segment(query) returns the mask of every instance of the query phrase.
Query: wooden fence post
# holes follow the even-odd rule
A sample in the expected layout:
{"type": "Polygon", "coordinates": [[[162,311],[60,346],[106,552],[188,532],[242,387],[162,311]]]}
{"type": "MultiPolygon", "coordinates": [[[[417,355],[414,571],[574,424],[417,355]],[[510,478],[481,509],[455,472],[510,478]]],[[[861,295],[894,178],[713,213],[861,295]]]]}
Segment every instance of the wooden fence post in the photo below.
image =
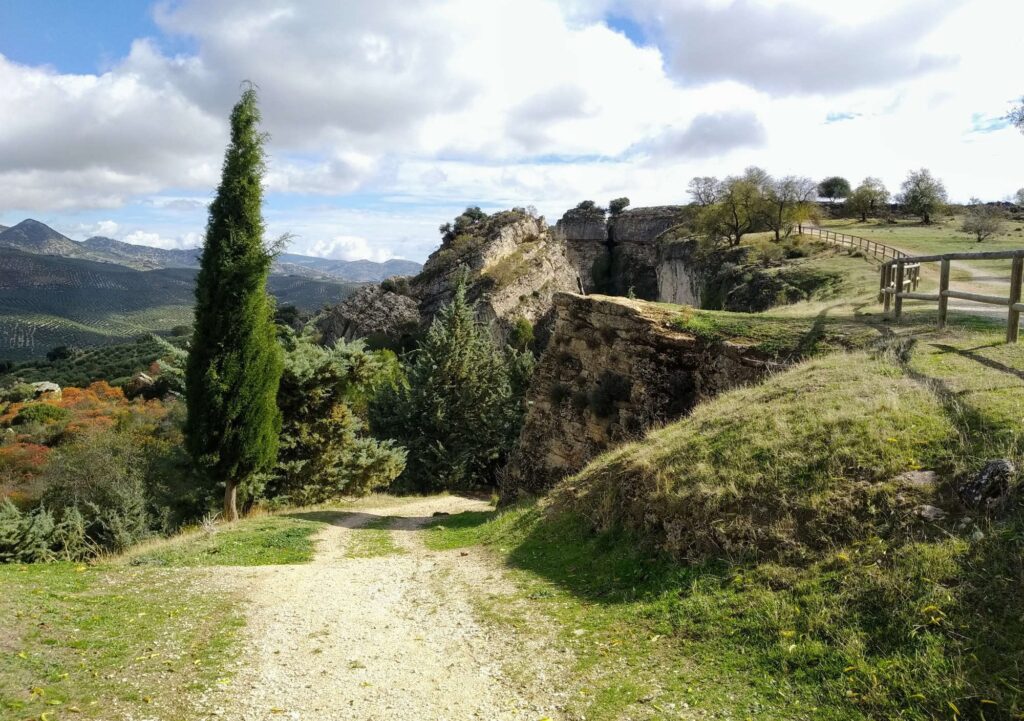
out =
{"type": "Polygon", "coordinates": [[[904,287],[905,272],[904,263],[901,259],[897,260],[895,286],[894,318],[897,322],[901,319],[903,300],[902,295],[904,287]]]}
{"type": "Polygon", "coordinates": [[[1007,343],[1016,343],[1018,339],[1020,319],[1020,311],[1014,309],[1014,305],[1020,303],[1022,291],[1022,281],[1024,281],[1024,257],[1018,256],[1013,259],[1009,300],[1008,322],[1006,336],[1007,343]]]}
{"type": "MultiPolygon", "coordinates": [[[[883,267],[884,271],[884,276],[883,280],[884,286],[887,290],[892,286],[893,265],[887,262],[883,267]]],[[[885,291],[883,300],[884,304],[884,313],[887,317],[890,310],[892,299],[892,294],[885,291]]]]}
{"type": "Polygon", "coordinates": [[[939,288],[938,325],[938,329],[944,329],[947,321],[948,303],[948,298],[945,293],[949,290],[950,270],[950,263],[949,259],[943,259],[941,263],[939,288]]]}

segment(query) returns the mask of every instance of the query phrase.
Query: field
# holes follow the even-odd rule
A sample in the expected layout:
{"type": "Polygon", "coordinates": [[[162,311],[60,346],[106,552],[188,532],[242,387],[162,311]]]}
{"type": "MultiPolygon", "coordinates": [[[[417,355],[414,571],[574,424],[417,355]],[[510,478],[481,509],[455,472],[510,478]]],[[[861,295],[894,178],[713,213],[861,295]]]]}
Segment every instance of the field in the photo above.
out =
{"type": "MultiPolygon", "coordinates": [[[[84,347],[121,343],[150,332],[165,332],[177,325],[191,324],[195,270],[180,268],[140,271],[112,264],[2,250],[0,259],[0,358],[14,360],[37,358],[58,345],[84,347]]],[[[272,274],[267,287],[282,305],[291,304],[309,312],[339,301],[359,286],[355,284],[272,274]]]]}

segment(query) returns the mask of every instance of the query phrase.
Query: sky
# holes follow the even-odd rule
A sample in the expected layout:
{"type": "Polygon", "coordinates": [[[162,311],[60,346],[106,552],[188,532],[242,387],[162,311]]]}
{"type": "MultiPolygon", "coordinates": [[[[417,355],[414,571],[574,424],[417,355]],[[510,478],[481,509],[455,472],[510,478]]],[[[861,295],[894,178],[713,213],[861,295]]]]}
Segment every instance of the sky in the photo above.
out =
{"type": "Polygon", "coordinates": [[[444,0],[0,0],[0,225],[35,217],[77,240],[96,235],[167,248],[199,246],[228,135],[227,118],[245,80],[258,85],[268,143],[265,214],[270,235],[292,234],[290,251],[343,259],[424,259],[439,244],[438,226],[471,204],[488,210],[533,205],[552,222],[580,200],[629,196],[634,206],[688,202],[686,184],[693,175],[727,176],[755,164],[776,175],[880,177],[894,193],[910,169],[926,167],[945,182],[953,201],[1003,199],[1024,185],[1024,137],[1003,118],[1024,93],[1024,2],[1015,0],[444,0]]]}

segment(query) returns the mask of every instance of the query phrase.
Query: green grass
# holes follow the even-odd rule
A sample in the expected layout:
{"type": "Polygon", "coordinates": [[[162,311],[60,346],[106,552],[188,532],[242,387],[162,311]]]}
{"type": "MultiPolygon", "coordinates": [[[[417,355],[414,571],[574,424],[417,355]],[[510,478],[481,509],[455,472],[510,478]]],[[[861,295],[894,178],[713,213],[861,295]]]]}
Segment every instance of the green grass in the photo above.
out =
{"type": "Polygon", "coordinates": [[[905,338],[890,341],[885,352],[838,354],[809,361],[756,387],[732,391],[702,405],[689,417],[652,433],[645,440],[610,451],[560,487],[543,504],[439,519],[428,533],[428,545],[439,550],[478,544],[489,546],[512,567],[520,589],[516,602],[480,596],[483,613],[526,634],[551,627],[576,656],[569,710],[590,719],[705,717],[772,719],[1010,719],[1024,713],[1024,505],[1019,500],[999,516],[961,508],[951,492],[991,457],[1024,458],[1024,349],[999,343],[1000,332],[982,330],[915,333],[910,353],[905,338]],[[923,487],[896,480],[899,473],[920,468],[937,471],[938,483],[923,487]],[[911,511],[921,501],[941,506],[950,514],[939,524],[925,523],[911,511]]]}
{"type": "MultiPolygon", "coordinates": [[[[871,221],[864,223],[852,220],[835,220],[823,222],[823,227],[878,241],[916,255],[939,254],[958,252],[978,252],[1024,248],[1024,221],[1005,220],[1000,232],[980,243],[972,236],[960,230],[962,218],[943,217],[926,226],[914,221],[901,221],[895,224],[882,223],[871,221]]],[[[1010,277],[1010,261],[982,261],[970,261],[973,266],[995,277],[1010,277]]],[[[923,268],[927,274],[937,277],[937,265],[929,264],[923,268]]],[[[952,281],[966,280],[963,272],[958,272],[954,267],[952,281]]]]}
{"type": "Polygon", "coordinates": [[[222,667],[234,654],[232,643],[242,622],[230,591],[209,592],[202,574],[183,570],[137,569],[104,564],[87,566],[58,563],[27,566],[0,565],[0,662],[0,718],[53,721],[76,718],[100,719],[135,718],[178,720],[186,714],[188,696],[221,681],[222,667]]]}
{"type": "Polygon", "coordinates": [[[353,558],[370,558],[400,554],[404,552],[395,542],[390,528],[395,520],[393,517],[386,516],[376,518],[365,524],[349,530],[346,551],[346,556],[353,558]]]}
{"type": "MultiPolygon", "coordinates": [[[[802,357],[838,350],[864,348],[879,337],[879,331],[872,323],[876,318],[852,315],[853,308],[849,304],[839,302],[812,307],[817,312],[771,311],[752,314],[670,307],[670,323],[677,328],[709,341],[726,341],[748,344],[767,354],[780,357],[802,357]]],[[[801,311],[812,310],[800,307],[801,311]]]]}
{"type": "Polygon", "coordinates": [[[218,526],[214,533],[197,530],[166,541],[160,541],[148,546],[143,546],[126,555],[125,560],[134,565],[151,565],[185,567],[196,566],[243,566],[305,563],[312,559],[315,548],[313,537],[321,528],[339,515],[333,512],[307,512],[287,515],[265,516],[242,520],[225,526],[218,526]]]}

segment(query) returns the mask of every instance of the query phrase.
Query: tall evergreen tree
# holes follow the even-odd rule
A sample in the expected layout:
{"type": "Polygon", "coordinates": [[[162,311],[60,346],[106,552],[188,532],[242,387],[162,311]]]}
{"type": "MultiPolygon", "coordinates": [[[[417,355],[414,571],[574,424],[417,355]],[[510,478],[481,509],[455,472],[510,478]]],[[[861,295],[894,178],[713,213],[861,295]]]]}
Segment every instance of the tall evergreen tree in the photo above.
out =
{"type": "Polygon", "coordinates": [[[497,348],[488,328],[476,320],[473,305],[466,298],[466,278],[459,278],[452,301],[440,311],[418,347],[408,371],[407,383],[382,392],[371,405],[371,424],[375,432],[393,439],[408,450],[408,459],[398,484],[415,491],[460,490],[495,484],[495,474],[516,440],[523,415],[522,394],[532,368],[532,355],[497,348]]]}
{"type": "Polygon", "coordinates": [[[224,482],[224,518],[237,520],[237,493],[274,465],[282,419],[276,401],[282,369],[282,356],[273,321],[273,304],[266,292],[266,281],[274,255],[263,243],[264,225],[261,213],[265,136],[258,131],[260,116],[255,88],[247,88],[231,113],[231,141],[226,151],[220,186],[210,208],[196,291],[195,325],[186,373],[187,424],[186,433],[189,452],[213,482],[224,482]]]}

